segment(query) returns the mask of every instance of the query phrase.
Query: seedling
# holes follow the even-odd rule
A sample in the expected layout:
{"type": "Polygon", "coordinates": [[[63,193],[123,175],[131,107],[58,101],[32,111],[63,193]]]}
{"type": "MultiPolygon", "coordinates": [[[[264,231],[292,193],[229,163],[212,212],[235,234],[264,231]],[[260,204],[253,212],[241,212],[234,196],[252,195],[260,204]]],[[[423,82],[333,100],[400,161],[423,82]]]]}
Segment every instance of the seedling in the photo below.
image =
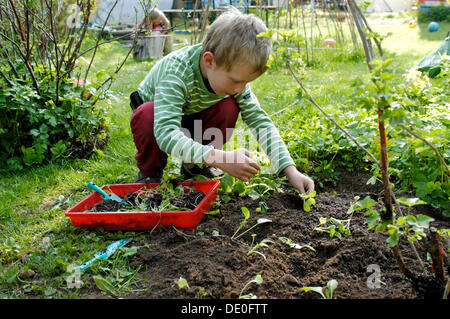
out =
{"type": "Polygon", "coordinates": [[[336,280],[332,279],[329,281],[328,281],[325,292],[325,295],[323,292],[323,288],[321,287],[302,287],[301,289],[306,292],[313,291],[321,295],[323,299],[333,299],[333,293],[336,289],[338,285],[338,283],[336,280]]]}
{"type": "Polygon", "coordinates": [[[306,212],[310,212],[312,206],[316,204],[315,195],[316,197],[316,192],[314,191],[306,194],[304,193],[300,194],[299,192],[299,195],[303,201],[303,210],[306,212]]]}
{"type": "Polygon", "coordinates": [[[313,247],[308,244],[309,245],[300,245],[296,243],[292,242],[292,240],[286,237],[279,237],[279,240],[284,243],[288,245],[290,248],[299,249],[299,250],[303,248],[308,248],[315,252],[316,251],[313,247]]]}
{"type": "MultiPolygon", "coordinates": [[[[268,239],[265,239],[263,240],[254,246],[250,249],[247,255],[251,255],[252,253],[256,253],[262,256],[263,256],[264,259],[266,259],[265,255],[258,251],[257,250],[261,247],[269,247],[269,244],[273,244],[274,242],[268,239]]],[[[253,240],[256,235],[252,235],[253,240]]],[[[253,244],[253,241],[252,242],[253,244]]]]}
{"type": "Polygon", "coordinates": [[[258,296],[254,295],[251,293],[244,295],[243,294],[244,291],[250,284],[255,283],[258,285],[260,285],[263,281],[263,279],[261,275],[261,272],[259,272],[254,278],[246,283],[242,289],[239,296],[239,299],[256,299],[257,297],[258,296]]]}
{"type": "Polygon", "coordinates": [[[186,279],[180,276],[178,280],[175,280],[175,282],[178,286],[181,289],[185,287],[189,288],[189,287],[188,283],[186,279]]]}
{"type": "Polygon", "coordinates": [[[337,237],[339,238],[343,236],[342,235],[346,236],[350,236],[351,234],[349,227],[350,227],[350,223],[351,219],[340,220],[335,218],[331,217],[329,219],[333,224],[327,227],[320,227],[318,226],[324,225],[328,222],[327,218],[321,217],[319,219],[319,225],[317,225],[314,229],[314,230],[328,233],[330,237],[330,238],[337,237]]]}
{"type": "Polygon", "coordinates": [[[241,222],[238,228],[235,232],[231,238],[232,239],[236,239],[240,237],[255,227],[261,224],[272,222],[270,219],[263,218],[259,218],[255,224],[243,232],[238,235],[237,235],[241,228],[245,226],[247,223],[250,216],[250,214],[249,210],[245,207],[241,207],[241,210],[244,215],[244,220],[242,221],[241,222]]]}
{"type": "Polygon", "coordinates": [[[248,220],[250,216],[250,214],[249,210],[245,207],[241,207],[241,210],[244,216],[244,220],[241,221],[238,228],[237,229],[231,238],[232,239],[234,239],[236,235],[242,227],[246,225],[248,220]]]}

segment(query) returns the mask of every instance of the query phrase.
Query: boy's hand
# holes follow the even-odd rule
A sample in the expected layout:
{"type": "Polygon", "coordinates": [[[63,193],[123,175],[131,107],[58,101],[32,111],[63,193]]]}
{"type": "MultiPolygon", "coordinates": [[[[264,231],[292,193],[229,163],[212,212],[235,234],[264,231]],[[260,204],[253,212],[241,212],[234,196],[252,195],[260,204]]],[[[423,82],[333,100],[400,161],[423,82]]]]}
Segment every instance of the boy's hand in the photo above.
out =
{"type": "Polygon", "coordinates": [[[301,193],[310,192],[314,191],[314,182],[312,179],[298,171],[295,166],[287,166],[283,171],[289,182],[289,183],[301,193]]]}
{"type": "Polygon", "coordinates": [[[216,149],[212,150],[205,161],[205,164],[211,166],[216,167],[241,180],[247,182],[257,173],[260,168],[258,164],[252,159],[253,156],[251,152],[243,148],[231,151],[224,151],[216,149]]]}

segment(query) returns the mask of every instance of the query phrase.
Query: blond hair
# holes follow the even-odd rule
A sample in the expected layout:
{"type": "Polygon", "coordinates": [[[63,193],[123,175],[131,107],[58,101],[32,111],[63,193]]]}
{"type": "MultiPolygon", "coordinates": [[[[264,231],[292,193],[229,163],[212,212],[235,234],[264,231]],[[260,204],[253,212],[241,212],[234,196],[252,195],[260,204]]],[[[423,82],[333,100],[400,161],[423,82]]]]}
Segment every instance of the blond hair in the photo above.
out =
{"type": "Polygon", "coordinates": [[[157,8],[153,8],[148,15],[148,18],[152,21],[153,21],[160,17],[162,12],[157,8]]]}
{"type": "Polygon", "coordinates": [[[226,11],[219,16],[211,25],[203,42],[203,53],[209,51],[213,53],[215,57],[215,62],[218,67],[223,67],[229,72],[234,64],[239,63],[249,64],[262,74],[267,69],[266,64],[272,49],[272,41],[270,37],[257,37],[257,35],[266,32],[267,28],[262,20],[253,14],[243,14],[234,7],[229,7],[226,11]]]}

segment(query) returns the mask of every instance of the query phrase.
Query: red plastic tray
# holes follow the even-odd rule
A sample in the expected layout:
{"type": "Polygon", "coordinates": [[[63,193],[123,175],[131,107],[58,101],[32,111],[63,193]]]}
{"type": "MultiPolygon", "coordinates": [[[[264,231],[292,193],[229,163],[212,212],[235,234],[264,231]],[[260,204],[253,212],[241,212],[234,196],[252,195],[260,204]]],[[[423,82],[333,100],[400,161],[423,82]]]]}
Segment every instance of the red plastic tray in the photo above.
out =
{"type": "MultiPolygon", "coordinates": [[[[206,181],[195,181],[179,182],[178,184],[188,187],[193,187],[196,192],[202,192],[206,195],[194,210],[186,211],[171,211],[153,212],[149,211],[109,212],[90,212],[86,211],[104,199],[99,193],[95,192],[65,212],[65,216],[70,218],[74,226],[90,229],[102,228],[106,230],[151,230],[161,225],[166,227],[172,225],[181,228],[195,228],[217,199],[217,190],[220,184],[220,180],[210,180],[206,181]]],[[[121,198],[131,192],[146,189],[152,189],[157,187],[160,183],[151,183],[149,184],[119,184],[107,185],[100,187],[109,194],[109,189],[121,198]]]]}

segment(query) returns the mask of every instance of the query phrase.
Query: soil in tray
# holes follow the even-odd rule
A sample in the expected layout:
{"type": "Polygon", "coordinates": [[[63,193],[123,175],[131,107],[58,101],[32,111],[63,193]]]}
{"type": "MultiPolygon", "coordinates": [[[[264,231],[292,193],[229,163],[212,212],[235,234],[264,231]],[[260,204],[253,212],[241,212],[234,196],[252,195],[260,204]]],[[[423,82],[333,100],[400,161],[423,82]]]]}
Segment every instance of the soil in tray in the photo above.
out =
{"type": "MultiPolygon", "coordinates": [[[[92,207],[88,212],[106,212],[129,211],[136,211],[141,210],[143,206],[146,211],[161,211],[161,205],[164,199],[163,195],[159,193],[152,193],[142,197],[132,191],[122,198],[132,206],[126,206],[112,199],[104,200],[92,207]]],[[[194,210],[206,195],[202,192],[190,192],[183,195],[169,199],[170,205],[168,209],[163,209],[167,211],[174,210],[194,210]]]]}

